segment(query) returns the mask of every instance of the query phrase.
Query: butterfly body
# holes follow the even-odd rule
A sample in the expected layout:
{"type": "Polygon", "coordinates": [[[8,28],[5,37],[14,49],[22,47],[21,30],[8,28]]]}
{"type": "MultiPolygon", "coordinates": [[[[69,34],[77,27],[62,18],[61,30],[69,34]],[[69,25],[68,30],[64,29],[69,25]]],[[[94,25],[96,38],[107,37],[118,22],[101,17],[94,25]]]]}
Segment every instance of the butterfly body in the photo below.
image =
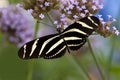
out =
{"type": "Polygon", "coordinates": [[[27,59],[38,58],[43,57],[41,58],[49,59],[58,58],[64,55],[66,51],[71,52],[68,50],[78,50],[81,46],[85,44],[86,40],[87,37],[92,34],[92,32],[96,30],[99,27],[100,23],[98,19],[99,18],[97,18],[93,16],[89,17],[86,17],[78,21],[77,21],[66,28],[63,32],[49,35],[38,38],[23,45],[20,49],[18,53],[19,57],[23,59],[27,59]]]}

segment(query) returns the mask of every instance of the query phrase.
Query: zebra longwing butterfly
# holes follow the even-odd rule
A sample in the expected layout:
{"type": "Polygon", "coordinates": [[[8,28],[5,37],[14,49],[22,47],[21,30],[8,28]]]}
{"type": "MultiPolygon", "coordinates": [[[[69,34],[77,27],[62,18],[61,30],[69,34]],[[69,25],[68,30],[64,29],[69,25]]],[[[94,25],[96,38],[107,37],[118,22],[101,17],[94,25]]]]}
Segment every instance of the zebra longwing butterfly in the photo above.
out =
{"type": "Polygon", "coordinates": [[[67,49],[68,51],[71,50],[78,50],[81,46],[85,44],[86,40],[87,37],[92,34],[92,32],[96,30],[99,27],[100,23],[99,19],[97,17],[91,16],[89,17],[87,17],[83,18],[68,26],[63,32],[49,35],[38,38],[27,43],[22,46],[19,51],[18,54],[20,58],[25,59],[40,58],[49,59],[58,58],[64,55],[67,49]]]}

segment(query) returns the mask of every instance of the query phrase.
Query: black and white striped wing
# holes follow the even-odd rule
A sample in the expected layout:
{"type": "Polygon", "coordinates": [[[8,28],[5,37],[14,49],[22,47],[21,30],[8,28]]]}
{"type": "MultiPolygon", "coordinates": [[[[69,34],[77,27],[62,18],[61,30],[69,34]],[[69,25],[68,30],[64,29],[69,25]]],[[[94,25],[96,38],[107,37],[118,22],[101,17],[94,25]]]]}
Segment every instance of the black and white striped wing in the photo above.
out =
{"type": "Polygon", "coordinates": [[[63,31],[61,35],[63,35],[66,42],[66,43],[70,49],[71,50],[76,50],[80,48],[81,46],[85,44],[86,40],[87,37],[92,34],[92,32],[96,30],[98,27],[99,29],[100,22],[98,18],[93,16],[89,16],[91,17],[87,17],[80,19],[82,20],[77,21],[69,26],[63,31]]]}
{"type": "Polygon", "coordinates": [[[24,45],[22,46],[24,47],[21,47],[18,53],[19,57],[23,59],[40,58],[38,57],[49,58],[55,58],[60,57],[65,54],[66,48],[65,44],[64,43],[63,39],[60,38],[58,34],[53,34],[51,35],[45,36],[34,40],[29,42],[24,45]]]}

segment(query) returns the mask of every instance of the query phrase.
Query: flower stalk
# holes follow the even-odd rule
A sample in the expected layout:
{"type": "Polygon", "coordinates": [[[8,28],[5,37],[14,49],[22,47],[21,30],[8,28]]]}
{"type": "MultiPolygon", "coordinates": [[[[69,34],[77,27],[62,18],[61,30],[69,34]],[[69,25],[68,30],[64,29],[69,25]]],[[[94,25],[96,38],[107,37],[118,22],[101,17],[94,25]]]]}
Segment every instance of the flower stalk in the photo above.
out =
{"type": "Polygon", "coordinates": [[[39,21],[37,19],[34,32],[34,39],[37,38],[37,34],[39,29],[39,21]]]}
{"type": "MultiPolygon", "coordinates": [[[[27,80],[32,80],[32,77],[34,65],[34,60],[30,60],[32,61],[29,61],[28,66],[28,71],[27,80]]],[[[34,39],[37,38],[37,35],[39,27],[39,21],[37,19],[34,32],[34,39]]]]}
{"type": "Polygon", "coordinates": [[[82,75],[84,76],[85,80],[91,80],[91,78],[89,74],[84,67],[85,66],[81,66],[83,65],[78,61],[76,57],[72,56],[68,58],[71,63],[74,64],[74,68],[75,66],[77,70],[81,73],[81,70],[83,74],[82,75]]]}
{"type": "Polygon", "coordinates": [[[91,54],[95,63],[100,75],[102,80],[105,80],[104,76],[98,62],[96,58],[95,54],[93,50],[89,39],[87,39],[88,46],[90,49],[91,54]]]}
{"type": "Polygon", "coordinates": [[[106,72],[107,76],[106,74],[107,78],[106,76],[107,80],[110,80],[110,71],[112,64],[114,52],[114,47],[116,44],[116,42],[115,37],[112,37],[112,40],[110,41],[115,42],[115,43],[112,43],[112,45],[108,59],[107,65],[106,69],[107,67],[107,74],[106,72]]]}

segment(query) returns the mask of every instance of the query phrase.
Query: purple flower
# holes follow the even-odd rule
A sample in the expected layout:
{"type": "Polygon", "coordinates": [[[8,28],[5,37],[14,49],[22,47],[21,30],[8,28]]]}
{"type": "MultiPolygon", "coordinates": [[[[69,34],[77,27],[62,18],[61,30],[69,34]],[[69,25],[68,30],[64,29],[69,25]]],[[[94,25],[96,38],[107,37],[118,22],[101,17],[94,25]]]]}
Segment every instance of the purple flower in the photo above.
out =
{"type": "Polygon", "coordinates": [[[45,6],[49,6],[50,4],[50,2],[45,2],[45,6]]]}
{"type": "Polygon", "coordinates": [[[58,23],[57,22],[56,26],[61,26],[64,30],[64,26],[66,25],[70,25],[70,23],[74,23],[71,21],[75,21],[78,20],[87,16],[94,16],[97,12],[98,14],[98,12],[101,8],[99,7],[103,4],[98,0],[91,0],[89,1],[85,0],[60,0],[60,2],[59,13],[60,11],[59,15],[60,13],[58,20],[57,19],[58,23]],[[62,16],[64,17],[61,17],[62,16]]]}
{"type": "Polygon", "coordinates": [[[51,12],[49,11],[56,9],[54,10],[58,9],[59,0],[23,0],[23,8],[29,11],[35,19],[42,20],[43,20],[45,16],[43,16],[47,13],[45,12],[51,12]]]}
{"type": "Polygon", "coordinates": [[[41,13],[39,16],[39,18],[44,19],[45,18],[44,14],[41,13]]]}
{"type": "Polygon", "coordinates": [[[62,6],[60,10],[61,10],[61,13],[66,15],[67,17],[68,18],[72,20],[74,20],[75,19],[76,21],[76,17],[73,16],[75,15],[79,17],[77,19],[79,19],[87,16],[94,15],[101,9],[101,5],[104,5],[101,3],[104,3],[99,0],[89,0],[91,1],[83,0],[60,0],[61,5],[59,6],[62,6]]]}
{"type": "Polygon", "coordinates": [[[19,7],[13,6],[9,6],[6,8],[0,8],[0,29],[5,35],[9,42],[11,42],[17,44],[19,46],[20,46],[29,41],[33,39],[33,29],[31,25],[27,15],[26,16],[24,11],[23,13],[23,9],[19,7]]]}
{"type": "Polygon", "coordinates": [[[115,22],[117,20],[111,17],[113,16],[109,15],[108,16],[108,20],[106,22],[102,17],[102,15],[98,15],[99,19],[101,22],[101,26],[97,32],[104,37],[108,37],[112,35],[112,34],[116,34],[118,36],[120,32],[119,32],[115,26],[111,27],[111,24],[115,22]]]}
{"type": "Polygon", "coordinates": [[[82,0],[83,4],[84,3],[88,2],[86,0],[82,0]]]}

